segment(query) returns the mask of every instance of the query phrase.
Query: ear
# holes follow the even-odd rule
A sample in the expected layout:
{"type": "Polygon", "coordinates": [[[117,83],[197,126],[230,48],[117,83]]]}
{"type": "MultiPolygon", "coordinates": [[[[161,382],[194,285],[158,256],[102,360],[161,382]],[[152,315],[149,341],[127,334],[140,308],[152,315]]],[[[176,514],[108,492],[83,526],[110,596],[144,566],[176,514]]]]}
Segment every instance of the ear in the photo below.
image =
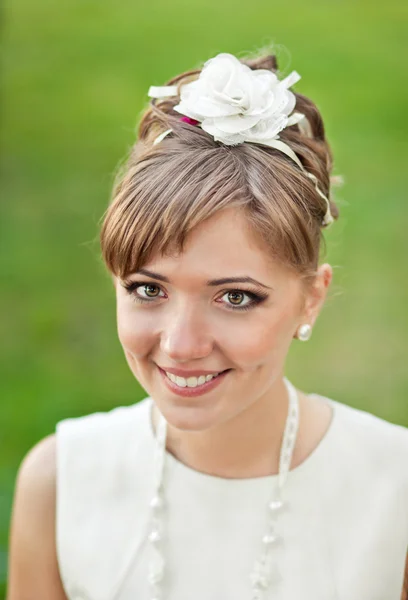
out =
{"type": "Polygon", "coordinates": [[[333,274],[332,268],[327,262],[319,266],[314,283],[308,293],[304,303],[303,310],[300,316],[299,325],[306,323],[310,324],[312,328],[326,299],[327,293],[332,280],[333,274]]]}

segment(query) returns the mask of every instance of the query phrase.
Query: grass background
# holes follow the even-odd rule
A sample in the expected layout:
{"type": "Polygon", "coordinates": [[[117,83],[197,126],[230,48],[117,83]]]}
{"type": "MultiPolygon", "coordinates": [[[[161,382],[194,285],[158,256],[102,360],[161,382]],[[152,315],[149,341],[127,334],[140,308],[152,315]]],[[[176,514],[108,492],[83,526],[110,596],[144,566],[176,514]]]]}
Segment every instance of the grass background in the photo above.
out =
{"type": "Polygon", "coordinates": [[[260,0],[240,5],[230,0],[192,4],[184,0],[153,0],[148,3],[78,0],[56,2],[16,0],[2,8],[2,85],[0,259],[1,263],[0,486],[0,599],[5,597],[9,521],[16,473],[23,456],[39,439],[53,431],[58,420],[135,402],[145,395],[127,367],[116,334],[114,292],[98,255],[98,223],[108,201],[115,169],[133,141],[135,128],[150,85],[162,85],[167,79],[223,51],[242,55],[273,41],[277,46],[280,69],[285,76],[294,68],[303,76],[295,89],[312,97],[322,111],[335,159],[334,173],[343,175],[346,183],[336,194],[342,217],[326,234],[328,252],[325,258],[334,268],[333,288],[308,344],[293,343],[286,372],[300,389],[321,393],[408,427],[407,315],[408,293],[406,262],[407,255],[406,124],[407,88],[406,72],[408,4],[395,0],[374,4],[368,0],[282,1],[260,0]]]}

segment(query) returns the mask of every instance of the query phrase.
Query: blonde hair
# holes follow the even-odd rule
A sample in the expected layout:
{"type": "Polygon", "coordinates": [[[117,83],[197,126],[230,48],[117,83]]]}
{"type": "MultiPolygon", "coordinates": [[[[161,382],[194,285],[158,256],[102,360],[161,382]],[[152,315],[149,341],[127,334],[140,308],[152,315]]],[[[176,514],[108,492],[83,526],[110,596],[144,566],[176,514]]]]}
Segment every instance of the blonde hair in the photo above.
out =
{"type": "MultiPolygon", "coordinates": [[[[114,185],[112,199],[103,217],[100,238],[103,259],[109,271],[122,279],[141,268],[156,252],[163,255],[170,251],[182,252],[186,236],[195,226],[225,208],[236,207],[243,211],[255,236],[266,248],[271,258],[293,271],[307,284],[314,279],[318,265],[322,235],[322,220],[328,206],[318,194],[313,183],[291,159],[276,149],[252,143],[228,146],[216,141],[201,128],[182,121],[173,107],[179,103],[179,95],[172,98],[152,100],[148,109],[142,114],[137,139],[114,185]],[[171,127],[173,132],[158,144],[152,145],[156,135],[171,127]]],[[[317,177],[320,188],[329,199],[332,216],[338,218],[338,209],[330,195],[330,177],[333,161],[331,150],[325,136],[323,120],[316,105],[306,96],[293,91],[296,97],[296,110],[304,114],[310,125],[308,133],[296,124],[280,131],[280,138],[292,148],[308,171],[317,177]]],[[[238,59],[252,69],[269,69],[274,72],[278,70],[276,56],[271,53],[238,59]]],[[[199,77],[200,68],[179,74],[164,85],[181,85],[199,77]]]]}

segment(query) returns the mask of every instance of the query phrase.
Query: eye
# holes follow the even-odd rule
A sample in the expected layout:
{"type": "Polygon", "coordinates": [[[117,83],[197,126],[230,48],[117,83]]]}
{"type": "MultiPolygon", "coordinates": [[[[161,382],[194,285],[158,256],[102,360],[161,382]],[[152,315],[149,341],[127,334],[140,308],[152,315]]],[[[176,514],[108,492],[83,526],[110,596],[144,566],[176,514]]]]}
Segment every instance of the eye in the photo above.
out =
{"type": "Polygon", "coordinates": [[[225,305],[229,310],[248,310],[264,301],[267,297],[267,295],[262,293],[254,294],[256,293],[252,292],[236,289],[238,290],[229,290],[223,294],[222,298],[227,297],[228,301],[225,305]],[[250,300],[245,302],[245,295],[250,300]]]}
{"type": "Polygon", "coordinates": [[[150,302],[161,296],[159,296],[156,292],[161,291],[160,287],[150,282],[146,282],[134,281],[136,282],[125,283],[124,286],[127,292],[131,295],[133,300],[137,302],[150,302]]]}
{"type": "MultiPolygon", "coordinates": [[[[237,311],[249,310],[267,299],[268,295],[261,291],[257,293],[236,289],[224,291],[222,298],[227,297],[227,301],[221,302],[228,310],[237,311]]],[[[135,281],[133,282],[124,282],[123,286],[135,302],[147,304],[152,303],[158,298],[166,296],[159,286],[151,282],[135,281]]]]}
{"type": "MultiPolygon", "coordinates": [[[[249,294],[242,291],[236,290],[232,290],[234,291],[229,291],[225,293],[223,297],[226,296],[228,300],[232,305],[237,306],[246,306],[248,303],[243,302],[245,295],[248,299],[249,298],[249,294]]],[[[249,299],[249,303],[251,303],[251,299],[249,299]]]]}
{"type": "MultiPolygon", "coordinates": [[[[141,288],[144,292],[146,294],[145,298],[155,298],[159,296],[154,292],[160,291],[160,289],[157,285],[149,283],[147,284],[143,284],[139,286],[135,289],[141,288]]],[[[140,297],[144,297],[143,295],[140,297]]]]}

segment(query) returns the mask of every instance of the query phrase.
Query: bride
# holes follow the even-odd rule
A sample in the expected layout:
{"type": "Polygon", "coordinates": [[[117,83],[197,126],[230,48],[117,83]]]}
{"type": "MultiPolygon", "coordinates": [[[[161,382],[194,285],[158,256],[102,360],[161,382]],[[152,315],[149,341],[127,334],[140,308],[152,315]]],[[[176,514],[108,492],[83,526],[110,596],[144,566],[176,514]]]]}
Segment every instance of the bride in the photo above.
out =
{"type": "Polygon", "coordinates": [[[197,70],[181,74],[161,87],[150,87],[151,104],[140,122],[138,139],[117,182],[100,231],[102,255],[111,278],[116,299],[118,337],[130,370],[148,395],[133,404],[58,422],[55,433],[40,441],[23,460],[17,480],[11,531],[8,600],[222,600],[306,599],[315,600],[399,600],[408,598],[406,559],[408,540],[408,430],[328,397],[299,390],[284,373],[290,345],[309,341],[333,278],[332,266],[320,260],[324,232],[340,215],[331,193],[332,156],[319,110],[310,98],[289,89],[301,78],[296,71],[279,80],[274,55],[243,60],[222,52],[197,70]]]}

